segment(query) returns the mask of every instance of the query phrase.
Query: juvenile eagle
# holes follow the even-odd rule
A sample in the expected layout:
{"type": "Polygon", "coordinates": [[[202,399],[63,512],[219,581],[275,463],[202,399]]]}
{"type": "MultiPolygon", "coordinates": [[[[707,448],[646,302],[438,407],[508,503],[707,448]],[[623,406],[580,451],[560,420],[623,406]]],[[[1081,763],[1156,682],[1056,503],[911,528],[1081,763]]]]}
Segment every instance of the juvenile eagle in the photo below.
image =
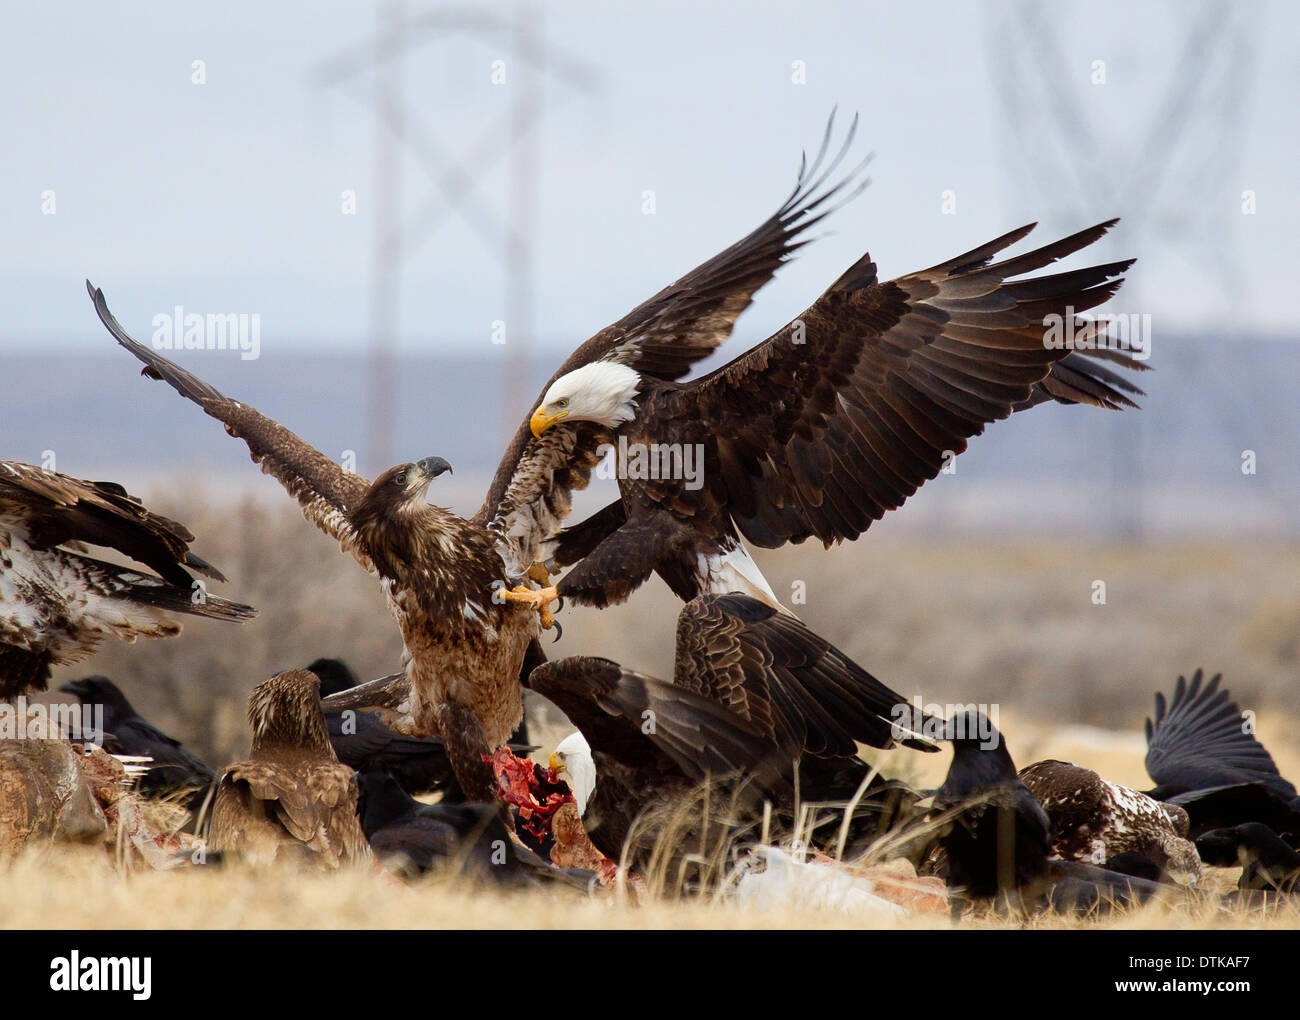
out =
{"type": "Polygon", "coordinates": [[[1050,817],[1053,854],[1064,860],[1086,862],[1101,865],[1122,854],[1135,853],[1146,858],[1181,885],[1195,884],[1202,872],[1195,845],[1188,840],[1188,814],[1176,805],[1163,804],[1139,792],[1102,779],[1096,772],[1067,762],[1044,760],[1026,767],[1019,776],[1050,817]]]}
{"type": "MultiPolygon", "coordinates": [[[[391,776],[405,792],[412,794],[439,793],[442,804],[464,799],[458,786],[442,739],[437,737],[412,737],[388,727],[377,713],[356,708],[332,710],[327,700],[331,696],[358,688],[358,679],[346,663],[336,659],[318,658],[305,668],[320,678],[322,701],[332,746],[340,761],[362,774],[369,772],[383,772],[391,776]]],[[[515,754],[526,755],[537,748],[512,742],[508,745],[515,754]]]]}
{"type": "Polygon", "coordinates": [[[802,237],[857,174],[828,189],[825,183],[849,148],[853,132],[824,170],[831,126],[817,158],[802,168],[790,198],[757,229],[584,343],[547,383],[499,471],[492,491],[526,490],[529,480],[575,464],[584,468],[596,452],[616,451],[621,499],[557,537],[553,515],[540,514],[511,537],[507,562],[517,574],[537,562],[555,570],[577,563],[557,584],[534,595],[600,606],[618,603],[656,571],[681,599],[736,590],[775,605],[779,603],[740,539],[768,548],[813,537],[827,545],[856,537],[941,471],[987,424],[1048,399],[1114,409],[1134,404],[1125,394],[1140,392],[1099,358],[1132,370],[1145,367],[1125,353],[1096,346],[1097,327],[1075,317],[1114,295],[1131,260],[1023,278],[1098,241],[1117,220],[1108,221],[1032,251],[994,262],[997,255],[1030,233],[1031,223],[929,269],[881,282],[870,256],[863,256],[797,319],[725,366],[691,381],[679,381],[724,342],[755,293],[806,240],[802,237]],[[1049,322],[1074,338],[1056,344],[1049,322]]]}
{"type": "Polygon", "coordinates": [[[147,365],[143,374],[164,381],[223,423],[230,435],[245,441],[253,458],[297,499],[306,518],[341,544],[367,571],[378,574],[404,642],[404,667],[413,692],[402,725],[409,736],[441,735],[459,784],[469,800],[492,801],[497,785],[482,756],[505,742],[523,719],[521,677],[544,657],[537,642],[540,616],[528,603],[514,601],[500,551],[501,538],[515,526],[511,508],[493,514],[487,506],[471,521],[424,499],[431,481],[451,467],[437,456],[392,467],[373,482],[345,470],[285,428],[254,409],[229,398],[127,334],[108,309],[102,292],[87,283],[98,314],[116,341],[147,365]]]}
{"type": "Polygon", "coordinates": [[[318,865],[334,869],[347,862],[369,860],[370,851],[358,817],[358,791],[354,771],[339,762],[332,749],[320,704],[318,677],[304,670],[289,670],[257,685],[250,697],[247,712],[253,735],[250,759],[230,765],[223,772],[213,805],[208,844],[215,853],[234,853],[255,866],[269,864],[286,851],[304,854],[318,865]]]}
{"type": "Polygon", "coordinates": [[[45,691],[52,666],[75,662],[91,654],[107,633],[131,643],[138,637],[169,637],[179,634],[182,626],[167,615],[176,612],[226,621],[242,621],[255,616],[255,609],[205,592],[194,574],[224,582],[221,572],[188,550],[194,537],[182,524],[152,512],[117,483],[88,481],[19,462],[0,461],[0,700],[10,700],[29,689],[45,691]],[[149,567],[147,571],[104,561],[88,555],[86,546],[102,546],[149,567]]]}

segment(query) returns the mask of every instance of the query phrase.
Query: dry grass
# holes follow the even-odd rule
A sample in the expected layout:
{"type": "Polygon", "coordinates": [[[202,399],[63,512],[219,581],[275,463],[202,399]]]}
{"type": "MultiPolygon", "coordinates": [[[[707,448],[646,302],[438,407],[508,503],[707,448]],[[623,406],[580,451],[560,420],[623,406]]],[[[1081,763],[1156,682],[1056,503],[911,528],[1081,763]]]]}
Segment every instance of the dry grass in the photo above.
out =
{"type": "MultiPolygon", "coordinates": [[[[996,704],[1011,752],[1020,765],[1048,756],[1078,761],[1119,782],[1145,787],[1141,725],[1155,692],[1198,665],[1222,672],[1242,707],[1258,711],[1259,731],[1285,775],[1300,776],[1300,742],[1293,725],[1300,707],[1300,547],[1182,541],[1132,547],[964,537],[933,539],[883,527],[859,542],[830,552],[808,546],[759,555],[769,580],[806,621],[901,693],[931,702],[996,704]],[[1106,605],[1091,603],[1095,580],[1106,581],[1106,605]],[[807,599],[789,598],[800,581],[807,599]]],[[[185,521],[199,537],[195,548],[227,572],[232,582],[215,590],[259,606],[261,617],[240,629],[194,620],[179,640],[107,647],[93,660],[63,672],[54,683],[98,671],[117,679],[142,712],[216,764],[247,751],[243,703],[253,685],[275,672],[327,654],[347,658],[365,679],[395,669],[401,648],[377,585],[287,505],[252,501],[214,507],[197,491],[181,499],[145,492],[152,506],[185,521]]],[[[850,926],[864,922],[849,916],[744,913],[720,903],[628,905],[561,893],[511,895],[434,880],[401,889],[367,874],[328,876],[211,871],[117,874],[95,850],[39,852],[4,866],[0,926],[135,927],[685,927],[850,926]]],[[[604,613],[570,607],[561,616],[566,633],[550,654],[604,654],[647,672],[670,675],[676,602],[654,581],[625,606],[604,613]]],[[[1153,906],[1100,921],[1035,920],[1034,925],[1146,927],[1298,926],[1300,910],[1224,912],[1208,901],[1153,906]]],[[[886,772],[929,784],[941,778],[948,756],[898,752],[881,760],[886,772]]],[[[567,727],[555,711],[537,701],[529,702],[534,740],[548,749],[567,727]]],[[[960,922],[974,928],[1008,923],[986,916],[960,922]]],[[[945,926],[948,920],[931,918],[906,923],[945,926]]],[[[1223,872],[1214,881],[1230,887],[1234,875],[1223,872]]]]}
{"type": "MultiPolygon", "coordinates": [[[[852,928],[856,927],[985,929],[1023,926],[1023,922],[984,911],[953,922],[945,914],[896,918],[870,913],[743,909],[725,900],[650,901],[634,906],[610,890],[588,896],[570,889],[517,891],[461,884],[437,875],[404,886],[366,870],[324,874],[276,869],[259,873],[240,868],[118,872],[105,852],[87,848],[58,848],[29,852],[14,861],[0,863],[0,878],[7,892],[0,904],[0,928],[128,929],[397,928],[514,928],[683,929],[852,928]]],[[[1235,873],[1216,870],[1201,881],[1205,894],[1172,898],[1099,917],[1036,916],[1026,923],[1032,928],[1300,928],[1300,906],[1294,902],[1273,908],[1220,907],[1217,893],[1231,887],[1235,873]]]]}

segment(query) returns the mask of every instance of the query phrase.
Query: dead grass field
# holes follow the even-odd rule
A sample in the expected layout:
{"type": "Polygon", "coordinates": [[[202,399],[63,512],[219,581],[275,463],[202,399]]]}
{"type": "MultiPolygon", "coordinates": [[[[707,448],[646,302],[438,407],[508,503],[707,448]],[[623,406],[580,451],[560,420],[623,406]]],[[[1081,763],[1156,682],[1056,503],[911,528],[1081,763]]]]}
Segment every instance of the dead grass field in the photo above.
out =
{"type": "MultiPolygon", "coordinates": [[[[408,887],[396,886],[364,872],[326,875],[293,872],[201,871],[117,874],[101,852],[69,850],[32,854],[0,868],[6,894],[0,905],[0,928],[131,929],[265,929],[511,928],[517,930],[568,928],[628,929],[939,928],[987,929],[1016,924],[987,913],[954,923],[941,915],[894,920],[875,914],[742,909],[724,902],[651,903],[632,906],[605,895],[589,898],[575,892],[506,893],[495,889],[455,885],[436,876],[408,887]]],[[[1300,926],[1300,909],[1293,905],[1268,910],[1222,909],[1209,898],[1177,904],[1153,904],[1100,919],[1034,918],[1033,928],[1256,928],[1293,929],[1300,926]]],[[[1225,873],[1218,885],[1231,884],[1225,873]]]]}
{"type": "MultiPolygon", "coordinates": [[[[897,691],[941,704],[974,702],[995,706],[1011,752],[1020,766],[1048,756],[1077,761],[1118,782],[1144,787],[1142,724],[1157,689],[1169,690],[1179,672],[1220,671],[1242,707],[1258,713],[1259,733],[1286,776],[1300,778],[1300,547],[1184,540],[1127,547],[1066,540],[1031,542],[965,537],[932,541],[882,528],[856,543],[828,552],[808,546],[758,556],[774,588],[807,622],[897,691]],[[1095,581],[1106,582],[1105,605],[1092,603],[1095,581]]],[[[198,537],[196,550],[225,570],[232,583],[213,590],[259,606],[261,617],[240,629],[194,620],[178,640],[107,646],[92,660],[63,672],[54,683],[98,671],[118,681],[142,713],[217,765],[247,752],[244,701],[256,682],[324,654],[345,657],[365,679],[396,669],[401,647],[377,585],[287,505],[269,508],[253,501],[215,508],[198,494],[177,501],[164,492],[144,492],[151,506],[185,521],[198,537]]],[[[466,889],[435,879],[402,889],[366,874],[329,876],[223,871],[118,874],[103,853],[47,849],[1,866],[0,927],[632,927],[835,927],[878,923],[878,919],[842,915],[744,912],[722,903],[630,905],[562,893],[514,894],[466,889]]],[[[561,614],[565,634],[550,654],[603,654],[646,672],[670,676],[676,603],[656,580],[625,606],[604,613],[570,607],[561,614]]],[[[1159,904],[1099,921],[1037,920],[1035,925],[1300,927],[1300,910],[1225,912],[1205,898],[1177,905],[1159,904]]],[[[940,781],[949,757],[902,751],[888,756],[885,771],[928,783],[940,781]]],[[[534,741],[548,747],[567,730],[559,714],[535,699],[529,707],[534,741]]],[[[1204,887],[1230,888],[1236,873],[1215,872],[1204,887]]],[[[1007,923],[987,916],[960,922],[974,928],[1007,923]]],[[[928,918],[907,925],[948,925],[946,918],[928,918]]]]}

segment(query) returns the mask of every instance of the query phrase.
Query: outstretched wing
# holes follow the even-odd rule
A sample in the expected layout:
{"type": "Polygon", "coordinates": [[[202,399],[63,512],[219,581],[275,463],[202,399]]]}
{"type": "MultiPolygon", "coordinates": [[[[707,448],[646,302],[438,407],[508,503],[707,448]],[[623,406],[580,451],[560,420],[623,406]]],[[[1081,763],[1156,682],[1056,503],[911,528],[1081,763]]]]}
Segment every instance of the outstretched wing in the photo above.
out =
{"type": "Polygon", "coordinates": [[[529,686],[561,709],[573,725],[580,730],[593,750],[607,755],[631,769],[666,769],[668,761],[692,781],[700,782],[708,775],[722,776],[742,771],[752,772],[770,764],[775,750],[769,738],[721,703],[666,682],[626,670],[608,659],[573,656],[543,664],[532,671],[529,686]]]}
{"type": "Polygon", "coordinates": [[[931,752],[937,747],[907,734],[915,722],[906,701],[796,619],[745,595],[701,595],[685,605],[678,619],[675,684],[725,706],[765,734],[788,756],[848,757],[856,754],[858,742],[885,749],[900,744],[931,752]]]}
{"type": "Polygon", "coordinates": [[[1048,265],[1097,241],[1116,221],[1109,221],[1028,253],[991,264],[992,257],[1030,232],[1031,224],[930,269],[881,284],[869,255],[857,262],[797,320],[738,359],[678,391],[671,413],[703,424],[717,438],[721,472],[732,514],[747,539],[766,548],[815,537],[827,543],[855,537],[915,492],[991,422],[1047,397],[1116,408],[1132,403],[1120,390],[1133,390],[1110,371],[1070,352],[1091,342],[1100,328],[1076,317],[1113,295],[1130,260],[1016,281],[1015,277],[1048,265]],[[1062,318],[1062,343],[1054,343],[1044,324],[1050,315],[1062,318]],[[1048,375],[1068,359],[1059,380],[1048,375]],[[1071,321],[1076,329],[1068,342],[1063,338],[1071,321]]]}
{"type": "Polygon", "coordinates": [[[1144,721],[1148,748],[1145,763],[1150,777],[1170,794],[1257,781],[1288,800],[1297,796],[1295,787],[1281,776],[1268,750],[1253,736],[1237,703],[1231,699],[1228,691],[1219,687],[1222,676],[1218,673],[1205,684],[1203,670],[1197,669],[1189,684],[1183,676],[1178,677],[1172,701],[1167,703],[1162,691],[1156,694],[1155,718],[1144,721]]]}
{"type": "Polygon", "coordinates": [[[18,462],[0,461],[0,517],[21,526],[31,547],[45,550],[74,541],[113,549],[148,566],[169,582],[188,589],[192,580],[185,567],[217,580],[227,580],[218,570],[188,551],[194,537],[184,525],[147,510],[140,501],[116,483],[87,481],[18,462]]]}
{"type": "Polygon", "coordinates": [[[274,477],[297,499],[306,518],[335,539],[368,570],[374,571],[371,562],[359,547],[348,515],[369,489],[369,480],[345,470],[289,430],[254,409],[229,398],[147,346],[132,338],[109,311],[102,291],[86,283],[100,319],[117,341],[147,366],[141,373],[166,382],[184,396],[198,404],[207,414],[222,422],[230,435],[246,441],[252,460],[274,477]]]}
{"type": "MultiPolygon", "coordinates": [[[[836,154],[827,162],[834,122],[832,113],[819,152],[810,166],[804,158],[794,189],[778,209],[753,232],[671,284],[580,346],[548,381],[527,411],[531,412],[557,378],[583,365],[600,360],[613,360],[633,367],[641,374],[667,380],[682,378],[697,361],[709,356],[727,339],[742,312],[787,259],[808,241],[804,233],[831,212],[830,199],[851,200],[868,182],[860,178],[865,160],[832,186],[826,184],[849,150],[856,130],[856,117],[836,154]]],[[[597,430],[561,422],[538,441],[531,436],[526,416],[503,457],[483,505],[475,519],[508,538],[507,563],[525,559],[524,567],[535,561],[540,543],[553,536],[569,506],[568,491],[584,487],[596,459],[595,448],[608,439],[597,430]]]]}

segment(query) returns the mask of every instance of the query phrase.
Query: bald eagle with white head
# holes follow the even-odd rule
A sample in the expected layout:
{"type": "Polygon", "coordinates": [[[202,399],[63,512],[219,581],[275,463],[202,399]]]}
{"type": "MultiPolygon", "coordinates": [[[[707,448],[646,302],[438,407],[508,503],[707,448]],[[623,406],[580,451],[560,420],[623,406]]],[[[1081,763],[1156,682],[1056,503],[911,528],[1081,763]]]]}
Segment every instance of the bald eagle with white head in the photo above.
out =
{"type": "Polygon", "coordinates": [[[592,844],[609,859],[647,856],[662,832],[660,810],[672,811],[708,781],[745,789],[735,807],[742,814],[760,811],[759,793],[785,805],[794,801],[845,801],[869,793],[896,800],[858,755],[859,744],[885,749],[900,746],[930,752],[938,749],[912,729],[914,717],[904,699],[800,621],[746,595],[703,596],[686,604],[678,616],[673,680],[653,678],[601,657],[572,656],[538,666],[530,678],[530,688],[557,706],[578,729],[559,744],[548,765],[566,779],[592,844]]]}
{"type": "Polygon", "coordinates": [[[1103,362],[1140,370],[1140,361],[1099,341],[1099,326],[1081,316],[1114,295],[1131,260],[1026,277],[1097,242],[1117,221],[1110,220],[1029,252],[993,261],[1034,227],[1024,226],[928,269],[883,282],[871,257],[863,256],[796,320],[714,372],[683,382],[693,365],[719,348],[755,293],[806,240],[800,236],[829,213],[827,203],[858,179],[858,169],[830,188],[824,185],[850,147],[853,132],[827,163],[833,117],[820,151],[777,212],[751,233],[583,344],[547,383],[498,474],[493,491],[524,490],[526,477],[569,465],[564,450],[588,464],[591,454],[615,456],[621,499],[563,534],[545,512],[509,536],[507,559],[518,573],[540,563],[552,573],[576,564],[561,580],[532,596],[600,606],[619,603],[656,571],[681,599],[739,591],[781,608],[742,540],[767,548],[814,538],[828,545],[856,537],[941,471],[989,423],[1049,399],[1113,409],[1134,405],[1126,394],[1141,392],[1103,362]]]}

